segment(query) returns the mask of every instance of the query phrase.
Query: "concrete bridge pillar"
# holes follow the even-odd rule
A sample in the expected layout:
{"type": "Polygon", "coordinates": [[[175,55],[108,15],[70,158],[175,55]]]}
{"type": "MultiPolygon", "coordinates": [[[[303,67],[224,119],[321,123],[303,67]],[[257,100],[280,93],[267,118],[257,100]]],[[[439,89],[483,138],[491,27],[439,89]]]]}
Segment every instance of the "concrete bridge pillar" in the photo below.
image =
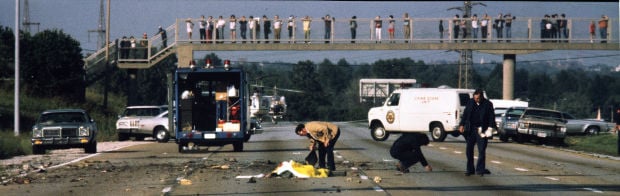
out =
{"type": "Polygon", "coordinates": [[[504,54],[503,67],[503,94],[502,98],[505,100],[513,100],[514,98],[514,76],[515,68],[516,54],[504,54]]]}

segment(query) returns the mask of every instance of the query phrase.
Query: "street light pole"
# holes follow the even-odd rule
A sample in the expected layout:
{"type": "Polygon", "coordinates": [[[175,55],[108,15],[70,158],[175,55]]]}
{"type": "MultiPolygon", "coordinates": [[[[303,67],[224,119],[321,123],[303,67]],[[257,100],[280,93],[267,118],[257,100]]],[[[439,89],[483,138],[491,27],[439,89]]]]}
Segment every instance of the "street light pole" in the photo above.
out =
{"type": "Polygon", "coordinates": [[[14,31],[15,43],[15,52],[14,56],[15,66],[15,70],[14,77],[15,75],[14,84],[14,132],[15,136],[19,136],[19,120],[20,122],[19,113],[20,115],[19,108],[19,53],[19,31],[20,27],[19,23],[20,13],[20,0],[15,0],[15,27],[14,31]]]}

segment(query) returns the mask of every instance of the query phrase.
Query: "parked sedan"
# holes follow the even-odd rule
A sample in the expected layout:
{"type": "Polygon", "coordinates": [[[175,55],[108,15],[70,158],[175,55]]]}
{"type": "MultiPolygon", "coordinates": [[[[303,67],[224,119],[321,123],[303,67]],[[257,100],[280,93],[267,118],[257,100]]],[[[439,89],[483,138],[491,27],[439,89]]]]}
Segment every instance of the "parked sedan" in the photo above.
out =
{"type": "Polygon", "coordinates": [[[563,112],[562,114],[563,118],[567,121],[566,130],[567,134],[572,135],[580,135],[597,134],[601,132],[609,132],[614,130],[615,124],[610,122],[607,122],[603,120],[589,119],[578,119],[570,114],[563,112]]]}
{"type": "Polygon", "coordinates": [[[502,117],[503,124],[499,129],[500,140],[506,142],[510,138],[519,143],[525,142],[530,139],[535,139],[541,143],[547,140],[556,140],[562,144],[566,134],[566,126],[565,120],[562,119],[562,114],[558,111],[538,108],[526,107],[510,107],[502,117]]]}
{"type": "Polygon", "coordinates": [[[89,116],[85,110],[79,109],[59,109],[57,110],[47,110],[41,113],[32,129],[32,140],[31,138],[33,154],[45,154],[46,149],[84,148],[85,153],[97,153],[97,146],[96,135],[98,130],[95,121],[89,116]]]}

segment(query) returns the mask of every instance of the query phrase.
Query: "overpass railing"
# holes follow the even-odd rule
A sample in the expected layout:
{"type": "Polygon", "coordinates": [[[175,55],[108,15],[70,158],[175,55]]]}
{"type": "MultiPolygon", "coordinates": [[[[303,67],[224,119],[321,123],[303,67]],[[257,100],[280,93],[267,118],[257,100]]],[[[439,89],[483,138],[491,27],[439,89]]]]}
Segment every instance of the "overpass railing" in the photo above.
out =
{"type": "MultiPolygon", "coordinates": [[[[294,25],[291,38],[287,28],[288,18],[283,18],[279,40],[275,36],[274,22],[271,18],[271,32],[266,39],[264,31],[264,20],[259,20],[260,30],[256,39],[251,38],[252,31],[248,28],[246,39],[241,38],[241,31],[238,17],[235,29],[236,36],[232,38],[229,23],[229,19],[225,19],[225,25],[223,29],[223,38],[217,37],[217,30],[213,30],[211,37],[220,39],[200,40],[199,25],[200,19],[189,19],[193,24],[191,39],[187,31],[187,25],[188,19],[177,19],[174,25],[176,29],[174,36],[178,42],[197,44],[202,43],[210,44],[227,43],[271,43],[353,43],[412,43],[469,42],[490,42],[507,41],[521,43],[525,42],[576,43],[597,43],[604,41],[611,43],[617,43],[619,39],[618,27],[614,26],[618,23],[618,19],[609,19],[606,37],[602,38],[599,32],[598,24],[599,18],[567,18],[567,37],[546,36],[547,32],[541,24],[544,19],[539,17],[521,18],[515,18],[512,23],[510,32],[511,36],[506,35],[508,29],[504,26],[500,38],[498,34],[499,29],[492,26],[497,18],[490,17],[488,28],[488,37],[483,40],[481,28],[478,29],[477,38],[473,37],[471,25],[467,27],[467,34],[463,37],[463,31],[459,29],[458,36],[454,30],[455,19],[449,18],[411,18],[409,27],[410,35],[405,34],[404,18],[393,18],[395,28],[393,38],[388,31],[390,18],[381,18],[382,28],[378,35],[374,18],[357,18],[356,39],[352,38],[350,25],[352,18],[335,18],[330,26],[332,30],[326,32],[325,21],[320,18],[311,18],[310,29],[310,36],[307,40],[304,34],[301,17],[293,20],[294,25]],[[595,36],[591,37],[589,26],[591,22],[596,23],[595,36]],[[439,30],[439,21],[443,21],[443,37],[439,30]]],[[[470,25],[472,19],[465,19],[470,25]]],[[[214,25],[218,22],[214,19],[214,25]]]]}

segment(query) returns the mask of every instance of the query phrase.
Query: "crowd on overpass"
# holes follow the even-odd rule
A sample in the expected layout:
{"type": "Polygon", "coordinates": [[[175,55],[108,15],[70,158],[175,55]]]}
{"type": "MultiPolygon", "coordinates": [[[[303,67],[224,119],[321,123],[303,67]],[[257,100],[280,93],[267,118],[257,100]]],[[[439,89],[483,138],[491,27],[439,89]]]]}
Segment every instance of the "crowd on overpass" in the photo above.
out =
{"type": "MultiPolygon", "coordinates": [[[[271,18],[265,15],[260,16],[238,17],[232,14],[228,17],[220,16],[216,17],[203,15],[197,19],[189,18],[179,21],[173,28],[176,38],[173,42],[178,41],[193,43],[279,43],[283,42],[292,43],[305,43],[310,44],[313,40],[328,43],[336,42],[333,35],[338,35],[340,40],[352,43],[368,42],[381,43],[408,43],[421,38],[413,39],[414,21],[417,28],[436,28],[437,36],[429,40],[441,42],[447,41],[462,42],[512,41],[521,40],[547,42],[567,42],[576,38],[568,32],[585,31],[589,32],[589,42],[599,41],[605,44],[610,38],[609,18],[603,14],[598,21],[592,20],[588,26],[582,24],[578,25],[564,14],[548,14],[540,18],[520,19],[510,14],[498,14],[495,18],[483,13],[480,17],[476,14],[460,16],[456,14],[453,18],[437,19],[427,19],[411,18],[409,13],[403,13],[401,17],[388,16],[384,18],[378,16],[359,20],[357,16],[339,20],[336,26],[336,18],[328,15],[316,19],[306,15],[300,18],[296,16],[281,17],[277,14],[271,18]],[[527,38],[513,38],[513,32],[516,22],[520,22],[522,30],[527,19],[530,24],[526,27],[530,32],[527,38]],[[535,19],[540,21],[540,39],[534,37],[538,32],[533,33],[537,26],[535,19]],[[322,34],[320,39],[315,35],[312,39],[311,34],[316,32],[318,30],[322,34]],[[298,28],[303,31],[303,39],[295,33],[298,28]],[[360,31],[363,36],[369,36],[360,39],[360,31]],[[434,23],[433,27],[428,27],[429,23],[434,23]],[[428,26],[422,27],[422,22],[428,26]],[[312,24],[318,21],[321,24],[312,24]],[[348,26],[344,30],[343,25],[348,26]],[[596,36],[598,32],[600,39],[596,36]]],[[[160,27],[154,37],[149,38],[145,32],[142,39],[124,37],[119,43],[120,59],[143,59],[148,57],[146,48],[168,48],[167,30],[160,27]],[[162,43],[156,45],[155,41],[162,43]]]]}
{"type": "MultiPolygon", "coordinates": [[[[281,18],[278,14],[271,19],[265,15],[261,17],[247,16],[236,17],[234,14],[227,18],[220,16],[216,19],[212,16],[203,16],[198,19],[186,18],[185,23],[185,29],[189,40],[195,40],[194,33],[197,22],[199,34],[198,40],[202,43],[223,43],[222,40],[226,40],[232,43],[240,42],[260,43],[261,39],[265,43],[281,43],[283,31],[288,31],[288,42],[295,42],[294,32],[300,22],[303,31],[305,44],[309,42],[311,31],[311,23],[317,21],[324,22],[323,37],[328,44],[335,30],[334,25],[336,18],[329,15],[324,16],[319,19],[314,19],[309,16],[305,16],[300,19],[292,15],[287,18],[281,18]]],[[[483,42],[490,36],[490,32],[494,32],[497,41],[509,41],[512,37],[512,23],[517,18],[509,13],[504,15],[500,13],[497,17],[493,18],[486,14],[480,18],[475,14],[461,17],[457,15],[447,23],[453,25],[452,32],[448,32],[444,26],[443,20],[439,20],[439,40],[443,41],[445,33],[450,33],[455,41],[464,40],[478,41],[478,34],[483,42]]],[[[387,32],[389,43],[395,43],[395,33],[398,27],[402,33],[402,39],[406,43],[411,39],[412,21],[408,13],[404,13],[402,18],[396,19],[392,14],[385,19],[378,16],[371,19],[372,31],[370,39],[378,43],[382,41],[384,33],[387,32]]],[[[542,41],[559,41],[569,38],[569,28],[565,14],[547,14],[540,21],[540,33],[542,41]]],[[[355,15],[348,19],[344,19],[349,25],[351,44],[356,42],[358,28],[358,20],[355,15]]],[[[604,14],[597,23],[601,40],[608,39],[607,35],[609,18],[604,14]]],[[[591,40],[594,40],[596,29],[595,21],[591,21],[594,26],[590,26],[591,40]]]]}

